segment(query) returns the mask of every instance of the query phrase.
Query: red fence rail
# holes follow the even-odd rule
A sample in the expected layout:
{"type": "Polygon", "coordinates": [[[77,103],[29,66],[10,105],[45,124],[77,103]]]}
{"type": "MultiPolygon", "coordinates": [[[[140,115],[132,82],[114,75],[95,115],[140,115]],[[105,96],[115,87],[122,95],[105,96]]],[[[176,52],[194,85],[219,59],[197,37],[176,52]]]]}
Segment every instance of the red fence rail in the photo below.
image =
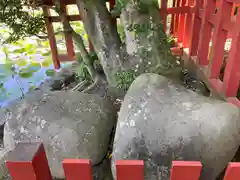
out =
{"type": "Polygon", "coordinates": [[[177,40],[178,46],[184,48],[184,57],[183,59],[194,64],[196,71],[204,81],[212,92],[216,93],[230,102],[236,105],[240,105],[238,98],[236,98],[239,87],[240,63],[239,59],[240,55],[240,51],[237,49],[240,45],[239,32],[240,34],[240,13],[235,14],[237,8],[240,2],[239,0],[218,0],[220,1],[212,0],[189,0],[186,5],[185,0],[175,0],[174,9],[179,8],[178,11],[181,9],[180,15],[172,14],[171,31],[173,35],[177,40]],[[225,54],[224,48],[226,40],[230,38],[232,39],[230,50],[228,53],[228,57],[225,61],[223,61],[225,54]],[[222,80],[220,77],[220,70],[224,67],[225,69],[222,80]],[[210,41],[212,44],[210,47],[210,41]]]}
{"type": "MultiPolygon", "coordinates": [[[[6,161],[7,168],[13,180],[21,180],[25,179],[30,180],[52,180],[52,178],[43,144],[39,142],[31,143],[22,143],[24,142],[18,144],[13,151],[9,153],[8,158],[6,161]]],[[[62,163],[66,179],[69,180],[77,180],[81,179],[86,180],[92,180],[92,173],[91,162],[87,159],[65,159],[62,163]]],[[[144,161],[140,160],[116,160],[116,174],[117,180],[144,180],[144,161]]],[[[202,166],[200,162],[194,161],[173,161],[172,164],[170,180],[197,180],[199,179],[202,166]]],[[[236,180],[240,178],[240,163],[229,163],[229,164],[225,173],[224,180],[236,180]]]]}

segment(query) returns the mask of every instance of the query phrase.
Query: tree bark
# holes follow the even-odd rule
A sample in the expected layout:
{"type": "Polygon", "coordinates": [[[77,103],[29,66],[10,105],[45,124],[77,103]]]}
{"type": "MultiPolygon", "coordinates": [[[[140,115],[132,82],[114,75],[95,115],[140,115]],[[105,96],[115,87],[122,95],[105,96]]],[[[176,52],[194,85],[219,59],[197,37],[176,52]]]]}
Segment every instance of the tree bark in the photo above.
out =
{"type": "Polygon", "coordinates": [[[135,62],[130,62],[135,65],[135,70],[140,74],[146,72],[152,72],[160,74],[166,76],[172,77],[178,76],[179,72],[181,71],[181,67],[176,63],[176,59],[172,55],[170,49],[171,47],[167,40],[167,36],[164,30],[163,24],[162,24],[157,0],[151,0],[147,1],[141,0],[129,0],[129,2],[123,10],[121,14],[121,21],[125,26],[126,41],[127,51],[135,56],[135,62]]]}
{"type": "Polygon", "coordinates": [[[109,84],[115,86],[116,82],[114,76],[118,72],[124,70],[124,65],[128,58],[125,48],[122,43],[119,35],[117,31],[117,27],[115,23],[113,23],[111,15],[106,6],[105,1],[101,0],[77,0],[77,5],[82,19],[84,24],[85,29],[91,40],[93,44],[95,50],[99,58],[109,84]]]}
{"type": "Polygon", "coordinates": [[[116,24],[113,23],[111,15],[107,8],[104,0],[76,0],[77,4],[85,29],[91,40],[102,66],[108,81],[110,85],[115,86],[117,82],[115,78],[116,73],[123,71],[132,71],[137,75],[149,72],[156,73],[170,77],[178,77],[181,69],[176,63],[175,59],[172,55],[170,49],[170,45],[167,41],[167,37],[164,31],[161,21],[159,9],[157,0],[128,0],[126,6],[121,13],[121,21],[125,27],[126,40],[126,46],[122,44],[119,34],[118,35],[116,24]],[[145,26],[145,30],[141,29],[145,26]]]}

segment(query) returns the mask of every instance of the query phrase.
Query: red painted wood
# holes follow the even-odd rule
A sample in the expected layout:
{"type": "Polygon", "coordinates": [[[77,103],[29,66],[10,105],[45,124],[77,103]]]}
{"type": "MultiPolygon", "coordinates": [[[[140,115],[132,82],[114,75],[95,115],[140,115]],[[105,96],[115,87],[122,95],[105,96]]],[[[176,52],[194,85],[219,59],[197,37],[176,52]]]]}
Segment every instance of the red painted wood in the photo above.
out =
{"type": "Polygon", "coordinates": [[[170,180],[197,180],[199,179],[202,166],[200,162],[190,161],[189,162],[185,161],[173,161],[172,164],[171,175],[170,180]]]}
{"type": "Polygon", "coordinates": [[[189,48],[189,55],[192,56],[196,56],[197,54],[197,50],[198,50],[200,34],[201,24],[201,19],[199,17],[199,10],[201,6],[201,4],[200,0],[199,0],[197,1],[196,1],[195,5],[196,11],[194,15],[193,16],[193,23],[190,37],[189,48]]]}
{"type": "Polygon", "coordinates": [[[222,24],[226,22],[229,22],[231,18],[232,4],[232,3],[227,2],[224,0],[220,0],[220,2],[218,8],[218,12],[215,20],[213,37],[212,40],[212,49],[211,51],[212,55],[212,59],[210,62],[209,70],[209,74],[210,78],[219,78],[220,68],[221,70],[223,58],[224,54],[224,50],[225,42],[226,41],[228,32],[222,29],[222,24]]]}
{"type": "Polygon", "coordinates": [[[234,17],[234,13],[237,6],[237,5],[234,4],[232,8],[231,17],[234,17]]]}
{"type": "MultiPolygon", "coordinates": [[[[232,37],[233,37],[231,45],[231,47],[228,58],[227,63],[225,70],[223,84],[223,90],[226,96],[229,97],[233,97],[237,95],[237,93],[239,85],[239,74],[240,60],[239,62],[240,53],[239,49],[240,45],[240,39],[239,35],[240,31],[240,23],[235,23],[235,24],[232,37]]],[[[239,22],[240,20],[240,13],[238,13],[237,17],[236,22],[239,22]]]]}
{"type": "Polygon", "coordinates": [[[109,0],[110,6],[110,10],[112,10],[114,8],[115,4],[115,0],[109,0]]]}
{"type": "MultiPolygon", "coordinates": [[[[78,21],[82,20],[80,15],[68,15],[67,17],[69,21],[78,21]]],[[[60,16],[50,16],[49,19],[49,21],[54,22],[61,22],[61,20],[60,16]]]]}
{"type": "Polygon", "coordinates": [[[9,153],[8,158],[6,161],[6,165],[11,176],[13,180],[52,180],[51,174],[49,169],[47,160],[43,145],[44,144],[40,143],[36,142],[36,143],[18,143],[14,150],[9,153]]]}
{"type": "Polygon", "coordinates": [[[229,163],[228,167],[225,173],[224,180],[236,180],[240,179],[240,163],[229,163]]]}
{"type": "MultiPolygon", "coordinates": [[[[227,0],[226,1],[226,2],[235,3],[233,6],[231,16],[233,19],[234,15],[234,14],[236,7],[239,7],[240,5],[238,4],[238,0],[232,0],[234,1],[229,0],[231,1],[227,0]]],[[[216,7],[220,6],[219,5],[219,1],[216,1],[216,7]]],[[[240,2],[240,1],[239,0],[239,2],[240,2]]]]}
{"type": "Polygon", "coordinates": [[[90,52],[94,51],[94,48],[92,43],[90,39],[88,39],[89,50],[90,52]]]}
{"type": "Polygon", "coordinates": [[[143,180],[144,178],[144,161],[140,160],[117,160],[116,163],[116,172],[117,180],[143,180]]]}
{"type": "Polygon", "coordinates": [[[204,9],[203,14],[203,20],[201,28],[201,33],[199,45],[198,56],[199,64],[202,65],[208,65],[209,61],[208,61],[209,43],[211,38],[212,28],[212,24],[208,22],[208,18],[215,12],[215,0],[207,0],[209,1],[205,1],[204,9]]]}
{"type": "MultiPolygon", "coordinates": [[[[170,33],[171,34],[175,35],[174,32],[174,26],[175,20],[174,22],[175,17],[176,16],[172,13],[167,12],[170,14],[172,14],[171,19],[170,33]]],[[[174,8],[175,10],[174,6],[175,8],[176,0],[173,0],[172,3],[172,10],[174,8]]],[[[168,9],[169,11],[169,8],[168,9]]]]}
{"type": "Polygon", "coordinates": [[[169,8],[167,10],[167,14],[174,14],[172,15],[179,14],[190,13],[194,13],[195,12],[195,8],[194,7],[186,6],[182,6],[184,7],[179,7],[175,8],[177,7],[169,8]]]}
{"type": "Polygon", "coordinates": [[[161,18],[164,28],[165,32],[166,31],[166,27],[167,15],[167,1],[165,0],[161,0],[161,5],[160,14],[161,18]]]}
{"type": "Polygon", "coordinates": [[[239,98],[233,97],[229,98],[227,98],[227,102],[231,103],[237,106],[238,107],[240,107],[240,101],[237,99],[239,98]]]}
{"type": "MultiPolygon", "coordinates": [[[[186,14],[184,13],[185,14],[180,14],[179,23],[178,35],[177,40],[178,38],[178,42],[182,42],[183,40],[185,29],[185,22],[186,14]]],[[[181,0],[181,7],[185,6],[186,2],[186,0],[181,0]]]]}
{"type": "Polygon", "coordinates": [[[92,171],[91,164],[90,160],[86,159],[65,159],[63,162],[63,166],[66,178],[66,180],[92,180],[92,171]]]}
{"type": "MultiPolygon", "coordinates": [[[[192,13],[188,13],[186,16],[185,28],[184,32],[183,41],[183,46],[184,48],[188,48],[189,46],[191,34],[191,31],[193,23],[193,15],[192,13]]],[[[195,6],[194,5],[194,0],[188,0],[187,5],[191,7],[195,6]]]]}
{"type": "Polygon", "coordinates": [[[59,61],[62,62],[67,62],[76,60],[75,56],[74,55],[73,59],[68,56],[70,55],[66,54],[59,54],[58,57],[59,61]]]}
{"type": "Polygon", "coordinates": [[[67,48],[68,55],[71,60],[73,60],[75,55],[73,42],[72,38],[70,34],[65,33],[66,48],[67,48]]]}
{"type": "Polygon", "coordinates": [[[217,78],[218,79],[212,79],[208,78],[208,80],[213,88],[219,93],[221,93],[222,92],[223,84],[221,80],[217,78]]]}
{"type": "MultiPolygon", "coordinates": [[[[58,52],[56,43],[56,39],[55,39],[53,26],[51,22],[50,22],[48,18],[47,17],[45,21],[46,23],[47,31],[50,44],[50,46],[52,54],[53,63],[55,68],[58,69],[61,67],[60,62],[58,58],[58,52]]],[[[43,7],[43,10],[44,16],[48,17],[50,16],[50,12],[48,8],[47,7],[43,7]]]]}
{"type": "MultiPolygon", "coordinates": [[[[177,36],[178,30],[180,17],[181,16],[177,15],[175,17],[175,21],[174,25],[175,23],[174,30],[175,33],[177,36]]],[[[181,0],[176,0],[176,7],[179,8],[180,6],[181,0]]]]}
{"type": "MultiPolygon", "coordinates": [[[[65,38],[65,42],[67,50],[68,55],[71,60],[73,60],[75,55],[74,49],[73,42],[71,34],[67,33],[64,33],[65,38]]],[[[61,2],[61,5],[63,10],[66,16],[67,15],[68,15],[67,9],[65,3],[64,5],[62,0],[61,2]]],[[[64,24],[63,25],[64,27],[64,24]]]]}
{"type": "Polygon", "coordinates": [[[200,7],[202,10],[204,8],[204,4],[205,0],[198,0],[200,4],[199,8],[200,7]]]}
{"type": "Polygon", "coordinates": [[[182,56],[183,54],[183,48],[179,47],[175,47],[171,48],[171,51],[174,56],[182,56]]]}
{"type": "MultiPolygon", "coordinates": [[[[60,0],[63,1],[64,4],[69,5],[76,4],[76,0],[60,0]]],[[[55,0],[43,0],[43,4],[50,6],[53,6],[54,5],[53,1],[55,0]]]]}

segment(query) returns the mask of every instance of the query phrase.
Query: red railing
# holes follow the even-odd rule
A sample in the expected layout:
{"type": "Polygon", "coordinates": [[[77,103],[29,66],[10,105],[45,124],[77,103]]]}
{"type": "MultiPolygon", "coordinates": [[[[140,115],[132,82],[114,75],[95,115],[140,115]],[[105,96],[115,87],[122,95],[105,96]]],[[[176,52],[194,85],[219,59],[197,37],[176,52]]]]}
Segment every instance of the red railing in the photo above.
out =
{"type": "Polygon", "coordinates": [[[236,50],[240,45],[240,40],[239,36],[240,30],[240,13],[234,14],[236,7],[239,7],[240,0],[218,0],[220,1],[212,0],[188,0],[187,5],[185,0],[174,0],[173,2],[174,9],[169,7],[168,12],[171,10],[172,18],[170,31],[177,40],[178,46],[184,49],[184,54],[183,59],[187,61],[191,61],[194,65],[196,69],[195,70],[204,81],[212,92],[216,93],[230,102],[239,106],[240,104],[239,100],[236,98],[239,86],[240,64],[239,58],[240,56],[240,50],[236,50]],[[227,59],[225,63],[226,65],[222,80],[220,80],[220,71],[223,66],[223,58],[226,52],[224,51],[225,43],[228,37],[232,39],[231,46],[227,59]],[[212,46],[209,45],[211,40],[212,46]],[[208,55],[211,54],[211,57],[208,55]]]}
{"type": "MultiPolygon", "coordinates": [[[[52,180],[52,178],[43,144],[39,142],[33,143],[18,143],[14,150],[10,152],[6,161],[6,165],[9,172],[13,180],[52,180]]],[[[91,162],[86,159],[65,159],[62,163],[66,179],[69,180],[77,180],[81,179],[86,180],[92,180],[92,173],[91,162]]],[[[140,160],[116,160],[116,174],[117,180],[144,180],[144,161],[140,160]]],[[[200,162],[194,161],[173,161],[172,164],[170,180],[197,180],[199,179],[202,166],[200,162]]],[[[240,179],[240,163],[229,163],[229,164],[225,173],[224,180],[236,180],[240,179]]]]}

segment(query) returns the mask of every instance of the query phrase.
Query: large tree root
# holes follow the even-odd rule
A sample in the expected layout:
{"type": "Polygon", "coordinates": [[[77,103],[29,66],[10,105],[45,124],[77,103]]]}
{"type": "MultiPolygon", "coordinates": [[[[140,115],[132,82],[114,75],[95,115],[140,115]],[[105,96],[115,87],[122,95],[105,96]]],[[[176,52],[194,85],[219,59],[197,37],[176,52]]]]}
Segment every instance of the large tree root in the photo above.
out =
{"type": "Polygon", "coordinates": [[[83,90],[80,92],[87,93],[88,93],[93,90],[97,88],[98,88],[99,84],[100,84],[99,81],[97,81],[93,83],[87,87],[83,90]]]}
{"type": "Polygon", "coordinates": [[[86,80],[82,81],[75,86],[72,90],[73,91],[80,91],[84,90],[87,86],[88,82],[89,81],[86,80]]]}

